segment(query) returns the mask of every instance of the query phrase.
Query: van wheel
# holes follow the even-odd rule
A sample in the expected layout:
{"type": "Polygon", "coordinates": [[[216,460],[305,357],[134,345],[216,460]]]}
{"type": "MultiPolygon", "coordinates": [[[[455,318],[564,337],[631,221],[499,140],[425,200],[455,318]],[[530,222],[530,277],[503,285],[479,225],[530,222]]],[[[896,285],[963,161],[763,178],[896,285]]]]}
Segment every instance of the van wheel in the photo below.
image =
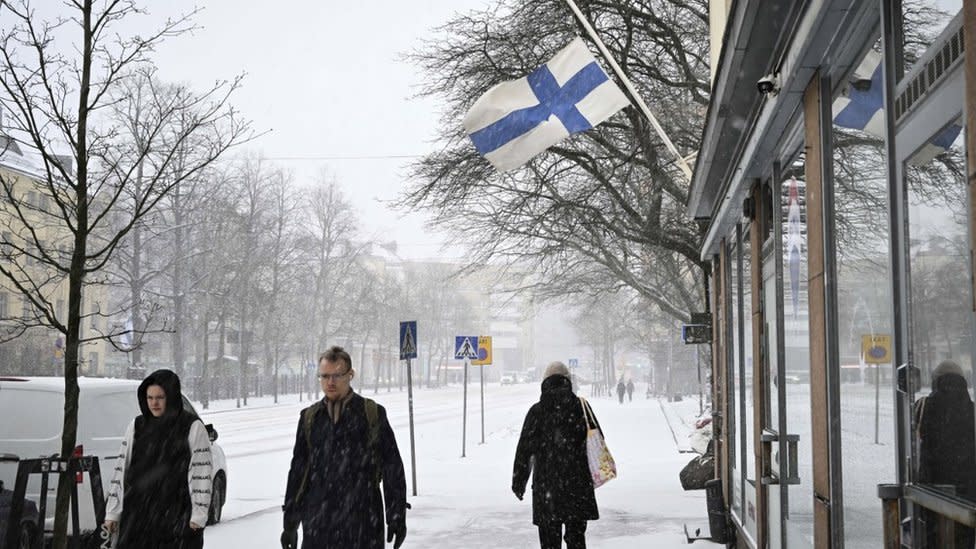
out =
{"type": "Polygon", "coordinates": [[[208,519],[208,525],[216,524],[220,522],[222,514],[222,510],[226,497],[226,481],[223,473],[218,473],[213,480],[211,489],[212,497],[208,519]]]}
{"type": "Polygon", "coordinates": [[[21,526],[19,545],[19,549],[31,549],[33,545],[35,533],[35,528],[30,522],[24,522],[21,526]]]}

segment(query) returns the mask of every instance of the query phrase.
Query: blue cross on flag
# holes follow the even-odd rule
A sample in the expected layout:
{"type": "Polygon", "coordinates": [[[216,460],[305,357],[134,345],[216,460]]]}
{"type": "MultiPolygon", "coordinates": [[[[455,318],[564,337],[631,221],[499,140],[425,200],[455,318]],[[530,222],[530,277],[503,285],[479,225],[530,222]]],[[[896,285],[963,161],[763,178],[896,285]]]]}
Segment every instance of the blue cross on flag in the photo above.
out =
{"type": "Polygon", "coordinates": [[[517,168],[546,149],[572,134],[588,130],[604,121],[630,103],[626,97],[601,68],[583,41],[577,37],[549,61],[524,78],[497,84],[476,101],[464,118],[463,125],[478,151],[497,169],[504,172],[517,168]]]}
{"type": "MultiPolygon", "coordinates": [[[[863,131],[878,138],[885,138],[884,93],[882,54],[870,49],[864,58],[855,70],[852,79],[859,85],[849,85],[833,103],[834,123],[839,126],[863,131]]],[[[923,165],[949,149],[962,131],[962,126],[954,122],[934,136],[911,159],[909,163],[918,166],[923,165]]]]}

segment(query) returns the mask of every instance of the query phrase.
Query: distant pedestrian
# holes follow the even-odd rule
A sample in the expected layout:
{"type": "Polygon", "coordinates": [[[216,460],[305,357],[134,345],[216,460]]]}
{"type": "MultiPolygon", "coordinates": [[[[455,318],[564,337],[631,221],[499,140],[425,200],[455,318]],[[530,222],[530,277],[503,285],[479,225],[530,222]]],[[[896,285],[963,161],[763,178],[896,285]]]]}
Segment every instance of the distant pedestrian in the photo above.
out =
{"type": "Polygon", "coordinates": [[[629,380],[626,387],[627,392],[628,396],[628,401],[632,402],[633,397],[633,393],[635,389],[635,384],[634,386],[633,380],[629,380]]]}
{"type": "Polygon", "coordinates": [[[625,394],[627,389],[626,385],[623,380],[623,378],[621,378],[618,383],[617,388],[618,397],[620,404],[623,404],[625,394]]]}
{"type": "Polygon", "coordinates": [[[322,400],[301,411],[283,506],[284,517],[281,544],[284,549],[297,549],[299,523],[303,532],[302,549],[380,549],[384,547],[384,514],[388,541],[394,541],[394,547],[399,548],[406,537],[406,486],[403,462],[384,407],[354,392],[350,385],[355,373],[350,355],[340,347],[331,347],[319,357],[318,374],[325,395],[322,400]]]}
{"type": "Polygon", "coordinates": [[[524,422],[517,448],[513,470],[512,490],[518,499],[522,501],[530,473],[532,477],[533,524],[538,527],[541,549],[559,549],[564,538],[567,549],[585,549],[585,533],[588,520],[597,520],[599,516],[586,450],[587,424],[584,414],[584,405],[592,415],[592,409],[574,394],[568,369],[560,362],[553,362],[546,370],[542,384],[540,400],[529,409],[524,422]]]}
{"type": "Polygon", "coordinates": [[[119,531],[114,549],[199,549],[203,547],[203,529],[208,518],[211,496],[211,446],[206,427],[196,415],[184,409],[179,377],[170,370],[158,370],[146,378],[138,387],[137,395],[141,413],[128,426],[121,446],[107,497],[104,527],[111,532],[119,531]]]}

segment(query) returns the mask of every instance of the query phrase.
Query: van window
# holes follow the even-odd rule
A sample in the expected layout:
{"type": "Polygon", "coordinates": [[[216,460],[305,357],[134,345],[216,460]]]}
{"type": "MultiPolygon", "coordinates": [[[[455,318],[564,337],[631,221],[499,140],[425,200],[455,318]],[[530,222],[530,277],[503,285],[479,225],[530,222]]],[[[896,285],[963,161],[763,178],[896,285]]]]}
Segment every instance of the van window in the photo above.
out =
{"type": "Polygon", "coordinates": [[[128,425],[140,412],[135,391],[127,390],[123,392],[109,393],[87,398],[83,395],[79,408],[79,423],[86,435],[94,439],[105,438],[122,438],[128,425]]]}
{"type": "MultiPolygon", "coordinates": [[[[48,440],[60,436],[63,424],[64,397],[61,393],[48,391],[14,390],[8,385],[0,386],[0,417],[5,418],[0,424],[0,441],[16,440],[48,440]]],[[[0,454],[3,450],[4,444],[0,442],[0,454]]]]}
{"type": "Polygon", "coordinates": [[[195,415],[199,418],[199,415],[187,397],[184,394],[183,399],[183,406],[185,410],[195,415]]]}

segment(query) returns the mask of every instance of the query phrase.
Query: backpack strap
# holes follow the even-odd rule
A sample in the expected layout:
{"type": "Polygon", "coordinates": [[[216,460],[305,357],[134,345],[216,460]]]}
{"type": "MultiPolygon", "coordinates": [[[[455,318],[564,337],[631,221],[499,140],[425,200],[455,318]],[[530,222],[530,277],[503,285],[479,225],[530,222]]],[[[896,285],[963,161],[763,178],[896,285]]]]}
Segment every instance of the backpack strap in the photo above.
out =
{"type": "Polygon", "coordinates": [[[303,495],[306,489],[311,467],[311,436],[315,418],[324,406],[321,400],[304,409],[303,418],[303,429],[305,437],[306,445],[309,457],[306,461],[305,469],[303,474],[301,483],[295,498],[296,504],[300,502],[303,495]]]}
{"type": "Polygon", "coordinates": [[[367,447],[370,452],[375,472],[373,477],[377,486],[382,479],[381,457],[379,450],[379,441],[380,429],[378,405],[374,400],[364,397],[365,412],[368,424],[367,447]]]}

